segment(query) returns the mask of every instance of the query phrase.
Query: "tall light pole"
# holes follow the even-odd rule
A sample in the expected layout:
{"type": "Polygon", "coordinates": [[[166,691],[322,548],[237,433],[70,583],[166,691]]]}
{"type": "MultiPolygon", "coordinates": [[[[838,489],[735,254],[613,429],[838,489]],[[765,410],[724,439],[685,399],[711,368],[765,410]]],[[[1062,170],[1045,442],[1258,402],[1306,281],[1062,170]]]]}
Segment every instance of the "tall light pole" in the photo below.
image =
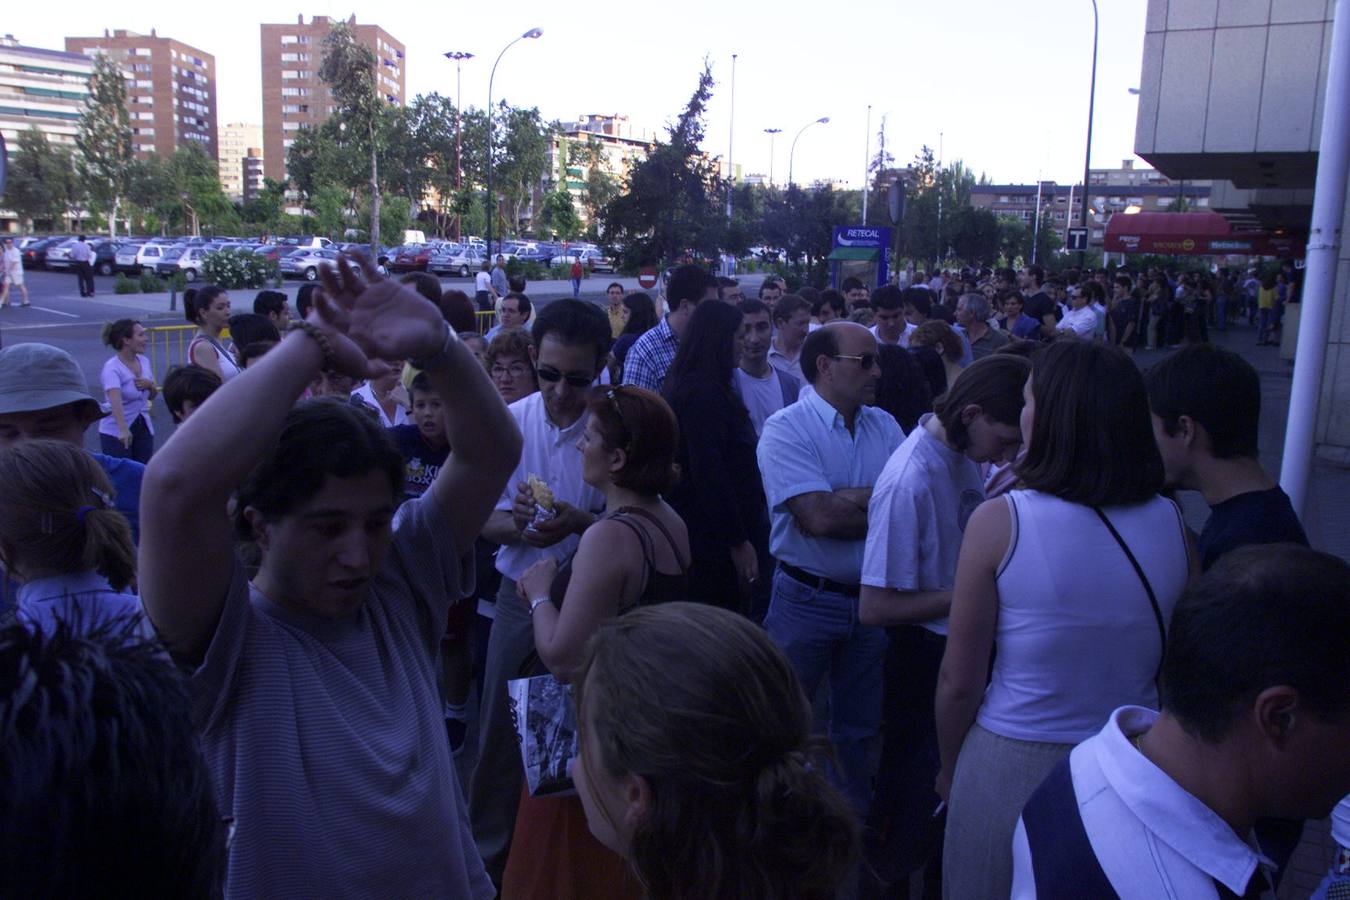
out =
{"type": "MultiPolygon", "coordinates": [[[[1083,201],[1080,205],[1080,228],[1087,229],[1088,189],[1090,177],[1090,159],[1095,97],[1095,84],[1098,50],[1098,25],[1099,27],[1097,0],[1091,0],[1094,19],[1094,30],[1091,79],[1090,84],[1089,110],[1087,124],[1087,143],[1085,151],[1083,201]]],[[[1078,266],[1080,270],[1084,267],[1085,251],[1079,250],[1078,255],[1078,266]]]]}
{"type": "Polygon", "coordinates": [[[774,142],[776,135],[782,132],[782,129],[776,128],[766,128],[762,130],[770,136],[770,156],[769,179],[769,183],[772,188],[774,181],[773,177],[774,157],[774,142]]]}
{"type": "Polygon", "coordinates": [[[797,141],[805,130],[816,124],[827,124],[830,120],[828,116],[825,116],[808,123],[801,128],[794,137],[790,150],[789,163],[789,180],[788,185],[790,189],[793,184],[793,176],[795,149],[797,141]]]}
{"type": "Polygon", "coordinates": [[[487,238],[486,251],[489,259],[493,252],[493,223],[496,213],[496,206],[492,186],[493,164],[493,130],[492,121],[494,112],[492,100],[493,86],[496,68],[505,52],[522,39],[538,39],[542,34],[542,28],[532,28],[506,45],[499,54],[490,72],[487,117],[488,150],[486,183],[487,191],[487,238]]]}
{"type": "Polygon", "coordinates": [[[732,218],[733,204],[734,170],[733,154],[734,142],[735,73],[738,54],[732,53],[732,67],[730,95],[730,131],[728,149],[728,165],[729,179],[726,209],[728,220],[732,218]]]}
{"type": "MultiPolygon", "coordinates": [[[[456,81],[457,89],[456,98],[455,145],[455,162],[456,168],[455,187],[457,194],[460,193],[462,180],[461,133],[462,104],[461,67],[462,61],[474,58],[475,54],[462,51],[450,51],[443,54],[446,58],[453,60],[456,65],[456,81]]],[[[455,215],[455,222],[454,236],[457,241],[461,236],[461,216],[455,215]]]]}

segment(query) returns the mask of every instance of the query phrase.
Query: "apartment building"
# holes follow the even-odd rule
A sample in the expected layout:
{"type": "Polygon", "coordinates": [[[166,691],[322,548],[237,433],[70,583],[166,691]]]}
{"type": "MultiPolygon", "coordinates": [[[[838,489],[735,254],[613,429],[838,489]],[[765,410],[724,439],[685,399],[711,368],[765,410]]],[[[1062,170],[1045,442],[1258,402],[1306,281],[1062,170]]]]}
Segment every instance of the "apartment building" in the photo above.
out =
{"type": "Polygon", "coordinates": [[[247,149],[247,154],[242,161],[243,177],[242,192],[242,201],[247,202],[260,194],[264,186],[264,171],[263,152],[261,147],[255,147],[247,149]]]}
{"type": "Polygon", "coordinates": [[[261,125],[245,123],[230,123],[219,127],[219,178],[223,191],[231,200],[241,201],[245,194],[245,174],[244,161],[254,150],[261,157],[262,131],[261,125]]]}
{"type": "Polygon", "coordinates": [[[550,141],[548,170],[544,184],[535,193],[533,209],[541,198],[540,192],[546,186],[565,186],[577,202],[576,208],[583,222],[588,222],[588,213],[581,201],[585,194],[590,171],[589,153],[581,150],[593,143],[600,148],[602,161],[607,171],[622,179],[631,166],[645,158],[654,146],[654,137],[644,130],[633,128],[627,116],[615,114],[587,114],[579,117],[575,122],[565,123],[550,141]]]}
{"type": "MultiPolygon", "coordinates": [[[[324,41],[336,22],[326,16],[313,16],[307,24],[301,14],[293,24],[261,24],[262,97],[263,101],[263,159],[265,176],[281,182],[286,181],[285,156],[300,128],[321,125],[335,109],[330,92],[318,76],[324,41]]],[[[377,85],[380,94],[389,104],[402,105],[406,102],[405,46],[377,25],[358,24],[353,15],[347,22],[357,40],[375,53],[377,85]]]]}
{"type": "Polygon", "coordinates": [[[93,70],[92,60],[78,54],[21,45],[13,35],[0,36],[0,129],[10,153],[15,152],[19,135],[33,126],[43,133],[51,144],[73,148],[88,91],[88,82],[93,70]]]}
{"type": "MultiPolygon", "coordinates": [[[[1089,247],[1103,246],[1106,225],[1114,214],[1125,212],[1165,212],[1183,198],[1186,208],[1199,211],[1209,208],[1212,185],[1206,181],[1191,181],[1172,183],[1164,177],[1155,177],[1151,170],[1116,169],[1094,169],[1089,172],[1088,205],[1089,247]],[[1126,174],[1131,172],[1138,176],[1132,183],[1126,174]]],[[[991,210],[996,216],[1016,218],[1030,225],[1036,220],[1038,184],[975,185],[971,193],[971,206],[991,210]]],[[[1047,180],[1039,185],[1041,219],[1039,227],[1057,230],[1063,242],[1067,243],[1067,228],[1078,226],[1084,194],[1082,184],[1063,185],[1047,180]]]]}
{"type": "Polygon", "coordinates": [[[123,67],[126,78],[128,112],[133,133],[133,149],[142,157],[152,153],[168,158],[179,146],[196,145],[211,159],[217,158],[217,92],[215,59],[213,55],[174,39],[158,36],[154,28],[148,36],[121,29],[105,30],[102,37],[69,37],[65,39],[66,51],[92,57],[102,52],[123,67]]]}

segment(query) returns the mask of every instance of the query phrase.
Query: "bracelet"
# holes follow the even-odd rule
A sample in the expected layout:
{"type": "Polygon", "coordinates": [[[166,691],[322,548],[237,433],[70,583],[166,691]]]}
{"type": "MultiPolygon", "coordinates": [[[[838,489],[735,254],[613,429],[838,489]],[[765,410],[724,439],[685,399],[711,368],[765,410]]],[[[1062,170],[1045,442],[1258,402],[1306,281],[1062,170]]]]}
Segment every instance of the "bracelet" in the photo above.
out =
{"type": "Polygon", "coordinates": [[[302,332],[314,340],[320,349],[323,356],[321,370],[326,372],[333,370],[335,363],[335,357],[331,341],[323,331],[311,322],[301,319],[296,319],[289,322],[288,332],[302,332]]]}
{"type": "Polygon", "coordinates": [[[444,330],[444,337],[443,342],[438,352],[431,356],[423,358],[409,360],[411,367],[423,371],[438,371],[443,369],[448,365],[450,352],[453,345],[459,342],[458,336],[448,323],[442,320],[442,326],[444,330]]]}
{"type": "Polygon", "coordinates": [[[541,596],[532,599],[530,602],[530,613],[531,617],[540,606],[551,601],[548,596],[541,596]]]}

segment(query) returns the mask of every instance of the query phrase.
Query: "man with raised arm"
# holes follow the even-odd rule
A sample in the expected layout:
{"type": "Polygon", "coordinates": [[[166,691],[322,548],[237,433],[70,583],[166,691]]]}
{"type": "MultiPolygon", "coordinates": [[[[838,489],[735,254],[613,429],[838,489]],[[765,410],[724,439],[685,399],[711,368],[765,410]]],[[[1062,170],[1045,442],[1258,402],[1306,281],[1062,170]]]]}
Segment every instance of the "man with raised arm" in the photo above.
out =
{"type": "Polygon", "coordinates": [[[140,585],[146,610],[174,656],[192,666],[193,714],[223,814],[233,823],[225,896],[426,896],[490,898],[494,893],[475,850],[444,729],[434,658],[449,607],[471,587],[473,544],[519,458],[521,436],[486,373],[431,303],[410,288],[382,278],[363,260],[364,277],[344,259],[336,272],[326,270],[314,310],[273,351],[213,395],[160,452],[145,477],[140,585]],[[426,493],[400,506],[403,462],[385,431],[357,408],[330,400],[294,401],[324,368],[369,378],[394,359],[410,359],[444,400],[446,431],[453,452],[426,493]],[[261,567],[251,583],[232,550],[237,531],[260,547],[261,567]],[[233,499],[234,527],[225,512],[233,499]]]}

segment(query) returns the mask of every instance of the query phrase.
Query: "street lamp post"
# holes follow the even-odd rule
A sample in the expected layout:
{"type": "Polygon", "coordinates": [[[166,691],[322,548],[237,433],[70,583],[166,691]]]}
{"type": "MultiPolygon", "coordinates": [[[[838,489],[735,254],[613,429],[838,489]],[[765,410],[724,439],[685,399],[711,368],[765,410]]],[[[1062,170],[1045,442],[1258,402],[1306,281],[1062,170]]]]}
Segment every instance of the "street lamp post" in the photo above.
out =
{"type": "Polygon", "coordinates": [[[825,116],[808,123],[801,128],[794,137],[790,150],[789,163],[789,189],[793,184],[793,172],[795,151],[795,147],[798,140],[803,132],[815,124],[827,124],[830,120],[828,116],[825,116]]]}
{"type": "Polygon", "coordinates": [[[494,110],[492,102],[493,84],[496,68],[505,52],[522,39],[538,39],[542,34],[542,28],[532,28],[510,42],[500,52],[490,72],[487,117],[487,127],[488,145],[486,185],[487,189],[487,237],[486,252],[489,260],[493,252],[493,223],[496,213],[496,206],[492,187],[493,165],[493,127],[492,122],[494,110]]]}
{"type": "Polygon", "coordinates": [[[730,101],[730,118],[728,152],[728,183],[726,213],[729,221],[733,212],[733,190],[735,181],[733,152],[734,148],[735,72],[738,54],[732,53],[730,101]]]}
{"type": "MultiPolygon", "coordinates": [[[[1098,49],[1098,13],[1097,0],[1091,0],[1094,18],[1094,32],[1088,120],[1087,129],[1087,145],[1085,150],[1083,200],[1080,206],[1080,228],[1087,229],[1087,213],[1088,209],[1087,194],[1090,177],[1090,159],[1095,96],[1095,85],[1098,49]]],[[[1078,266],[1080,270],[1084,267],[1085,251],[1081,250],[1078,253],[1078,266]]]]}
{"type": "Polygon", "coordinates": [[[772,188],[774,181],[773,177],[774,157],[774,142],[776,135],[782,132],[782,129],[776,128],[766,128],[762,130],[770,136],[770,156],[769,179],[769,183],[772,188]]]}
{"type": "MultiPolygon", "coordinates": [[[[460,192],[462,179],[461,134],[462,103],[461,70],[462,61],[474,58],[474,53],[459,51],[451,51],[443,54],[446,58],[453,60],[456,64],[456,81],[457,87],[456,100],[455,141],[455,158],[456,170],[455,187],[457,194],[460,192]]],[[[461,236],[461,217],[456,214],[454,236],[457,241],[461,236]]]]}

